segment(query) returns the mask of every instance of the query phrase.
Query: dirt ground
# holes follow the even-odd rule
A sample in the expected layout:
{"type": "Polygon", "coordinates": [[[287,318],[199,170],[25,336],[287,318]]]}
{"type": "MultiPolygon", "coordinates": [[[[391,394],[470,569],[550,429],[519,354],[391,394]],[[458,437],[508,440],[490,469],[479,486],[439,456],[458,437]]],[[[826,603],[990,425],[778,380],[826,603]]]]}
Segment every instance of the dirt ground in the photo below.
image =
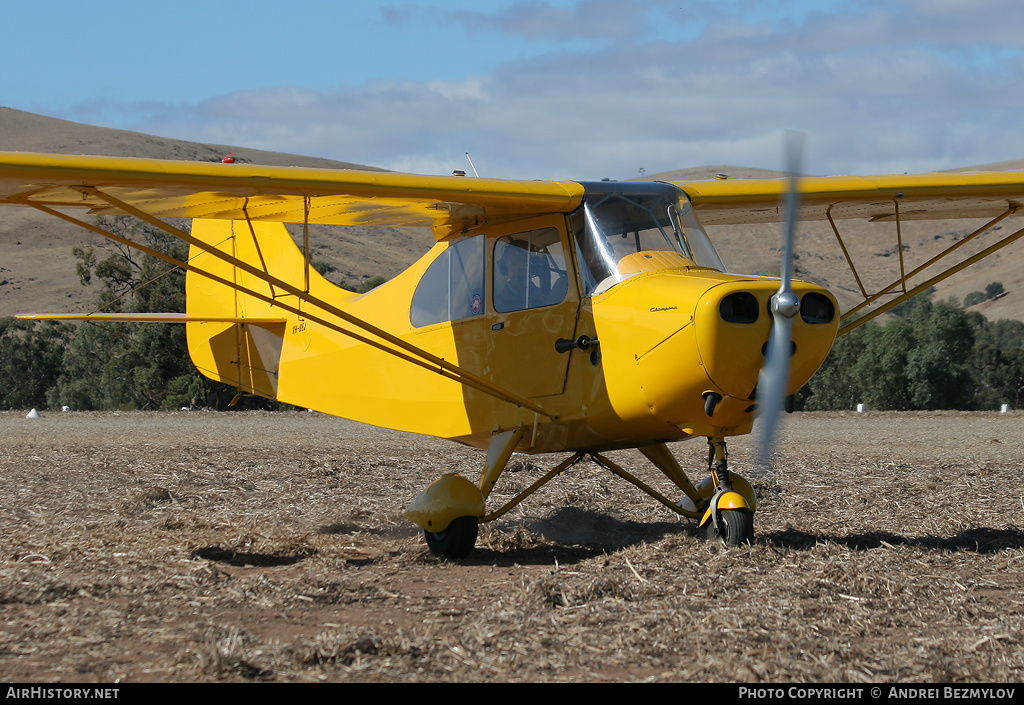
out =
{"type": "MultiPolygon", "coordinates": [[[[787,418],[775,473],[754,483],[759,495],[755,545],[736,549],[697,539],[694,526],[591,462],[575,467],[493,524],[482,526],[476,551],[463,561],[443,561],[429,555],[419,531],[401,517],[407,503],[442,472],[459,471],[476,481],[483,453],[446,442],[384,431],[312,413],[51,413],[30,421],[23,412],[0,414],[0,682],[231,681],[500,681],[1017,682],[1024,676],[1024,595],[1024,413],[796,414],[787,418]]],[[[520,459],[501,479],[492,498],[509,498],[561,458],[520,459]]],[[[694,479],[702,478],[707,446],[699,439],[673,448],[694,479]]],[[[636,452],[610,454],[664,492],[672,492],[636,452]]],[[[735,471],[749,469],[753,439],[739,437],[728,447],[735,471]]]]}

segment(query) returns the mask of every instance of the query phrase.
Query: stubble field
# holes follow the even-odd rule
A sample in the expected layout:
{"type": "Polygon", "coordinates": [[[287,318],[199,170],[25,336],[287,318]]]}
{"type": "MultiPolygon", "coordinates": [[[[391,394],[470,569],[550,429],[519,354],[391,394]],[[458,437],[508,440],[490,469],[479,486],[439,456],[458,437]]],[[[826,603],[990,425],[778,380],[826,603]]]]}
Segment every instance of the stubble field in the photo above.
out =
{"type": "MultiPolygon", "coordinates": [[[[0,680],[17,682],[248,681],[486,681],[1000,682],[1022,680],[1024,605],[1024,413],[796,414],[786,419],[775,474],[754,482],[760,498],[753,546],[734,549],[698,539],[694,527],[592,463],[576,466],[494,524],[482,526],[477,548],[466,561],[442,561],[428,554],[419,531],[401,517],[407,503],[442,472],[458,471],[476,481],[484,454],[454,444],[376,429],[312,413],[69,413],[30,420],[13,411],[0,414],[0,680]]],[[[561,457],[518,458],[492,495],[498,502],[527,486],[561,457]]],[[[707,446],[699,439],[673,447],[694,480],[702,478],[707,446]]],[[[661,490],[679,496],[634,451],[609,454],[661,490]]],[[[728,446],[735,471],[749,469],[753,440],[740,437],[728,446]]]]}

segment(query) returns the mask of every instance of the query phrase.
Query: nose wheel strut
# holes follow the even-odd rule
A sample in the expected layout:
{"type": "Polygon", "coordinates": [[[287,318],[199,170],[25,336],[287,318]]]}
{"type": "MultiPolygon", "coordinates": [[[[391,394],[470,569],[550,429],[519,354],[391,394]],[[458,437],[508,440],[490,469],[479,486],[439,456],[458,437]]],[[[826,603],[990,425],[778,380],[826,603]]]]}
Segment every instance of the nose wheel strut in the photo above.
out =
{"type": "MultiPolygon", "coordinates": [[[[724,438],[709,438],[709,469],[715,488],[708,510],[710,516],[705,518],[703,524],[708,539],[718,538],[731,547],[753,543],[753,507],[746,496],[747,492],[738,492],[738,488],[734,488],[734,477],[728,468],[726,444],[724,438]]],[[[742,478],[738,478],[745,486],[749,489],[749,484],[742,478]]]]}

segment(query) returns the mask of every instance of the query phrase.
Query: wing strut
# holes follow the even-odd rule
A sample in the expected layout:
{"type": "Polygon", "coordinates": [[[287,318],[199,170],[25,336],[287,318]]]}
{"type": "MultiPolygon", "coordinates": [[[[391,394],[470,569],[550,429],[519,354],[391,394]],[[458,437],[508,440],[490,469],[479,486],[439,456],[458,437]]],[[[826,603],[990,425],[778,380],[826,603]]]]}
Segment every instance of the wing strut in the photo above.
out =
{"type": "Polygon", "coordinates": [[[900,280],[904,294],[907,291],[906,286],[907,277],[905,269],[905,265],[902,236],[901,227],[901,222],[899,206],[902,194],[898,194],[893,200],[896,225],[897,243],[897,251],[899,256],[900,272],[900,280]]]}
{"type": "MultiPolygon", "coordinates": [[[[311,202],[310,195],[304,196],[304,210],[303,233],[304,247],[303,251],[304,257],[304,292],[308,295],[310,287],[310,278],[309,274],[310,266],[309,243],[309,217],[311,202]]],[[[246,214],[248,220],[248,211],[246,214]]],[[[256,239],[254,235],[254,243],[256,239]]]]}
{"type": "Polygon", "coordinates": [[[832,216],[832,205],[826,210],[826,215],[848,264],[865,300],[869,296],[855,267],[851,257],[848,251],[832,216]]]}
{"type": "MultiPolygon", "coordinates": [[[[906,281],[948,256],[961,247],[982,234],[1006,218],[1016,213],[1020,206],[1014,205],[984,225],[916,268],[872,295],[868,296],[861,285],[865,300],[843,313],[840,320],[846,320],[864,307],[872,303],[902,283],[904,292],[909,293],[906,289],[906,281]]],[[[941,281],[951,274],[961,270],[968,265],[964,264],[948,270],[932,281],[941,281]]],[[[987,253],[997,250],[1013,241],[1003,240],[996,244],[995,249],[989,248],[983,252],[987,253]]],[[[891,305],[883,310],[873,312],[859,321],[864,322],[891,308],[891,305]]],[[[972,263],[981,258],[977,255],[967,261],[972,263]]],[[[840,334],[848,329],[849,324],[840,330],[840,334]]],[[[901,296],[899,302],[905,301],[908,297],[901,296]]],[[[850,261],[851,268],[856,278],[856,273],[850,261]]],[[[861,281],[857,276],[858,285],[861,281]]],[[[915,291],[921,290],[918,286],[915,291]]],[[[1015,236],[1011,235],[1007,239],[1015,236]]]]}
{"type": "MultiPolygon", "coordinates": [[[[1024,227],[969,258],[886,303],[869,314],[845,324],[838,331],[837,336],[847,333],[864,323],[900,304],[950,276],[981,260],[1024,236],[1024,227]]],[[[896,286],[899,281],[889,286],[886,291],[896,286]]],[[[881,295],[881,291],[876,297],[881,295]]]]}
{"type": "Polygon", "coordinates": [[[153,256],[172,265],[204,277],[294,314],[316,322],[328,328],[420,367],[499,399],[528,409],[551,419],[556,418],[531,401],[491,383],[466,370],[403,340],[232,256],[149,214],[92,187],[83,186],[77,188],[110,204],[189,244],[193,245],[271,285],[276,286],[293,295],[301,302],[307,302],[336,317],[380,339],[374,340],[315,314],[300,309],[218,276],[141,244],[127,239],[32,201],[25,202],[41,211],[153,256]]]}

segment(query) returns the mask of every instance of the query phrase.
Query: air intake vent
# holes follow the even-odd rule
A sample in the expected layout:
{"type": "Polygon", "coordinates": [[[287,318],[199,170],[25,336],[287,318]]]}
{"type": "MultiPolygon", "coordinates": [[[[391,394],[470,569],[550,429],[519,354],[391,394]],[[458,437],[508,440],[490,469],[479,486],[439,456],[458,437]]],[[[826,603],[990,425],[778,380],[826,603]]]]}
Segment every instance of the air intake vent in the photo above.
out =
{"type": "Polygon", "coordinates": [[[810,324],[824,324],[829,323],[834,319],[835,313],[835,309],[831,300],[827,297],[818,293],[812,292],[806,294],[802,297],[800,314],[801,313],[802,320],[810,324]]]}
{"type": "Polygon", "coordinates": [[[759,304],[757,299],[753,294],[746,292],[736,292],[725,297],[720,304],[720,314],[723,320],[734,323],[750,324],[757,321],[759,314],[759,304]]]}

